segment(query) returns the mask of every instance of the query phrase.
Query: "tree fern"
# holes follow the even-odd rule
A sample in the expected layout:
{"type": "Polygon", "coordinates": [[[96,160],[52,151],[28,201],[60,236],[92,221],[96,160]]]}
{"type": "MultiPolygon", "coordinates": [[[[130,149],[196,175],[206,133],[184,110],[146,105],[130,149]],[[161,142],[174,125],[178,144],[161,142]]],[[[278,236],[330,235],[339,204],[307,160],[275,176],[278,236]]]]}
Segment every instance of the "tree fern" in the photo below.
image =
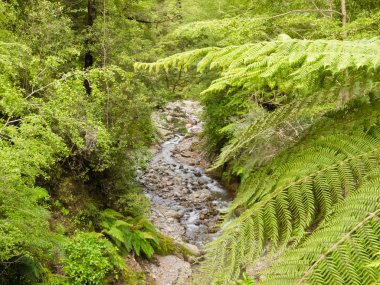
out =
{"type": "MultiPolygon", "coordinates": [[[[255,121],[248,123],[244,129],[239,131],[234,134],[234,139],[229,142],[227,146],[223,149],[221,154],[213,165],[214,168],[220,167],[232,158],[236,158],[238,152],[248,147],[249,144],[254,141],[257,142],[260,137],[265,139],[265,143],[268,143],[268,138],[276,136],[277,132],[286,128],[297,133],[304,129],[306,124],[311,123],[309,121],[320,116],[336,107],[337,99],[334,93],[324,93],[319,96],[318,95],[301,99],[296,99],[287,104],[281,106],[272,112],[263,112],[261,117],[257,118],[255,121]]],[[[254,146],[250,146],[250,152],[254,151],[254,146]]],[[[236,129],[235,125],[240,123],[234,123],[234,129],[236,129]]],[[[275,155],[273,151],[271,155],[275,155]]]]}
{"type": "MultiPolygon", "coordinates": [[[[257,152],[263,153],[263,159],[259,158],[258,164],[264,163],[269,156],[260,149],[255,149],[260,143],[260,138],[268,145],[268,137],[279,142],[284,141],[281,135],[289,139],[294,139],[295,135],[299,137],[305,129],[317,119],[331,109],[340,107],[358,94],[366,94],[366,89],[373,90],[379,90],[378,83],[378,69],[380,62],[379,50],[380,42],[378,38],[356,41],[316,40],[312,41],[291,39],[285,35],[281,35],[277,40],[222,48],[205,48],[179,54],[160,60],[155,63],[137,63],[136,68],[158,70],[182,66],[187,68],[192,64],[197,64],[198,71],[204,72],[206,68],[218,68],[222,70],[220,78],[216,79],[204,93],[217,92],[227,92],[234,95],[233,90],[252,92],[253,96],[259,97],[262,91],[272,90],[273,98],[268,101],[277,101],[281,98],[282,104],[273,112],[269,112],[250,124],[242,132],[238,132],[234,135],[235,139],[229,142],[213,167],[220,167],[242,151],[257,152]],[[250,145],[254,140],[256,145],[250,145]],[[322,88],[323,91],[314,92],[322,88]]],[[[271,158],[276,152],[271,148],[271,158]]],[[[268,100],[258,98],[259,103],[268,100]]],[[[236,129],[233,125],[230,129],[236,129]]]]}
{"type": "MultiPolygon", "coordinates": [[[[294,144],[300,139],[305,131],[323,116],[329,112],[343,107],[352,99],[374,93],[379,93],[380,88],[378,83],[369,82],[350,87],[347,97],[346,89],[334,88],[316,93],[311,96],[296,98],[284,103],[272,112],[262,112],[261,117],[256,117],[254,121],[249,121],[245,118],[241,121],[235,122],[225,129],[233,129],[233,137],[223,149],[221,153],[213,165],[213,169],[219,167],[231,160],[237,160],[241,156],[242,152],[246,152],[249,157],[250,165],[261,165],[273,157],[281,150],[287,146],[294,144]],[[261,155],[251,155],[258,152],[261,155]],[[268,149],[269,144],[273,146],[268,149]],[[238,126],[243,124],[243,128],[238,126]]],[[[259,113],[256,110],[255,114],[259,113]]]]}
{"type": "MultiPolygon", "coordinates": [[[[379,251],[376,255],[376,256],[375,260],[372,261],[366,266],[372,268],[376,270],[378,271],[376,272],[380,272],[380,259],[379,257],[380,253],[379,251]]],[[[376,281],[371,284],[373,285],[379,285],[380,283],[380,274],[378,274],[378,277],[376,281]]]]}
{"type": "Polygon", "coordinates": [[[380,225],[379,221],[380,209],[380,182],[378,178],[364,184],[358,190],[336,206],[332,211],[332,215],[308,238],[300,245],[288,251],[278,259],[271,263],[271,267],[263,272],[263,281],[259,284],[338,284],[371,284],[378,278],[380,271],[373,267],[366,265],[375,258],[380,249],[380,225]]]}
{"type": "Polygon", "coordinates": [[[231,211],[227,218],[231,217],[235,209],[243,207],[245,210],[242,215],[226,224],[217,240],[210,244],[202,272],[213,281],[221,279],[224,285],[237,278],[242,267],[254,261],[265,253],[284,249],[291,242],[298,243],[307,231],[316,226],[328,216],[334,206],[367,180],[368,173],[377,171],[380,157],[380,134],[377,130],[373,135],[365,135],[361,133],[349,134],[333,134],[317,138],[311,145],[303,147],[299,146],[278,157],[265,167],[253,173],[243,184],[231,207],[231,211]]]}
{"type": "MultiPolygon", "coordinates": [[[[380,145],[380,132],[377,126],[379,117],[376,100],[348,108],[344,106],[358,95],[366,95],[364,86],[370,86],[370,90],[378,91],[380,58],[380,42],[378,38],[356,41],[316,40],[296,40],[284,35],[273,41],[220,48],[206,48],[175,55],[151,64],[136,63],[136,68],[155,70],[183,67],[187,68],[196,63],[198,71],[203,72],[208,68],[220,69],[220,75],[203,94],[218,94],[225,91],[232,95],[235,91],[252,93],[259,105],[265,103],[260,97],[261,92],[273,92],[272,102],[281,102],[274,111],[267,111],[240,132],[235,133],[235,139],[223,151],[215,166],[220,166],[244,152],[248,152],[247,159],[254,160],[259,149],[254,148],[268,140],[280,141],[277,133],[292,128],[294,133],[301,133],[290,147],[274,153],[273,159],[263,161],[243,182],[226,218],[225,223],[218,238],[209,244],[205,262],[201,265],[200,274],[204,284],[230,284],[238,279],[242,268],[274,252],[280,254],[289,246],[296,247],[313,229],[322,230],[327,220],[334,219],[337,207],[349,199],[375,173],[379,173],[380,145]],[[349,89],[354,85],[359,86],[359,93],[349,89]],[[365,114],[367,105],[373,105],[370,113],[365,114]],[[357,115],[346,116],[351,111],[357,115]],[[294,127],[296,121],[300,126],[294,127]]],[[[334,263],[343,263],[333,254],[333,259],[321,264],[324,275],[317,275],[311,283],[323,280],[322,284],[344,284],[348,273],[340,274],[334,263]]],[[[373,215],[368,224],[366,218],[373,211],[364,205],[357,205],[357,215],[352,217],[352,221],[362,218],[366,225],[372,225],[373,215]]],[[[363,273],[355,277],[351,280],[374,280],[372,275],[363,273]]],[[[359,244],[357,251],[359,260],[364,260],[365,244],[359,244]]],[[[360,230],[343,223],[349,231],[353,228],[352,237],[360,230]]]]}
{"type": "Polygon", "coordinates": [[[332,85],[332,82],[326,82],[330,76],[337,78],[345,76],[344,71],[349,70],[356,70],[355,74],[365,73],[366,78],[375,77],[380,63],[380,56],[378,52],[380,48],[380,41],[377,37],[370,40],[347,41],[327,40],[304,40],[292,39],[285,35],[281,35],[277,40],[222,48],[204,48],[177,54],[167,58],[159,60],[155,63],[136,63],[135,68],[140,69],[159,70],[177,67],[187,68],[193,64],[197,64],[198,71],[202,72],[207,68],[221,68],[223,71],[220,78],[216,79],[205,92],[219,92],[229,88],[243,88],[247,90],[259,89],[267,86],[288,92],[296,90],[300,90],[309,94],[326,84],[332,85]]]}

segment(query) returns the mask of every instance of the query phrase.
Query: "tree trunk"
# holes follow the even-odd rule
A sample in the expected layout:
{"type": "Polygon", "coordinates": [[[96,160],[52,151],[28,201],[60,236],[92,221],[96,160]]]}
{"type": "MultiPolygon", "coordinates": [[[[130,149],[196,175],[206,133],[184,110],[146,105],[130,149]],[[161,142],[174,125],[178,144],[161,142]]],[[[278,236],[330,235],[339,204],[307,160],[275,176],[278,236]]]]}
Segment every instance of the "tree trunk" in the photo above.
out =
{"type": "MultiPolygon", "coordinates": [[[[87,11],[87,26],[90,27],[93,25],[95,18],[96,15],[95,0],[88,0],[87,11]]],[[[85,55],[84,63],[84,67],[87,69],[93,66],[93,56],[91,52],[88,47],[92,44],[93,44],[93,40],[89,38],[86,42],[87,51],[85,55]]],[[[84,86],[86,90],[87,95],[91,95],[92,89],[90,85],[90,83],[86,78],[84,81],[84,86]]]]}
{"type": "Polygon", "coordinates": [[[183,20],[182,9],[182,2],[181,0],[177,0],[178,16],[180,22],[184,21],[183,20]]]}
{"type": "Polygon", "coordinates": [[[344,27],[347,23],[347,15],[346,4],[346,0],[341,0],[341,5],[342,21],[342,26],[344,27]]]}

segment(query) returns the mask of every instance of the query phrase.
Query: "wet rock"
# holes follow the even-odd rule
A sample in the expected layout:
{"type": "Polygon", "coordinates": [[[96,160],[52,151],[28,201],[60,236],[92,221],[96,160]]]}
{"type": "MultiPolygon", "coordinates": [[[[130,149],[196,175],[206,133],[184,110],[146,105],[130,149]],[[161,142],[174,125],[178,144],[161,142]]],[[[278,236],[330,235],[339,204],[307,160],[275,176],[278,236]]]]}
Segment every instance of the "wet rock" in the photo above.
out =
{"type": "Polygon", "coordinates": [[[196,200],[200,197],[200,193],[196,192],[192,194],[191,197],[192,200],[196,200]]]}
{"type": "Polygon", "coordinates": [[[218,228],[214,225],[213,224],[208,227],[208,231],[210,234],[217,233],[218,232],[218,228]]]}
{"type": "Polygon", "coordinates": [[[167,216],[172,217],[178,219],[182,217],[183,216],[183,212],[178,212],[174,210],[170,210],[167,212],[167,216]]]}
{"type": "Polygon", "coordinates": [[[193,126],[198,124],[198,120],[194,118],[189,118],[188,120],[188,124],[193,126]]]}
{"type": "Polygon", "coordinates": [[[190,255],[196,256],[200,256],[201,254],[201,253],[200,249],[196,246],[192,244],[186,243],[181,243],[181,244],[186,250],[187,251],[188,251],[190,255]]]}
{"type": "Polygon", "coordinates": [[[156,264],[152,263],[148,263],[145,265],[145,269],[154,280],[156,285],[184,285],[188,284],[187,281],[190,276],[192,272],[191,267],[189,263],[176,256],[171,255],[167,256],[156,256],[156,264]]]}
{"type": "Polygon", "coordinates": [[[202,176],[197,180],[201,183],[204,184],[208,184],[209,180],[207,177],[203,176],[202,176]]]}

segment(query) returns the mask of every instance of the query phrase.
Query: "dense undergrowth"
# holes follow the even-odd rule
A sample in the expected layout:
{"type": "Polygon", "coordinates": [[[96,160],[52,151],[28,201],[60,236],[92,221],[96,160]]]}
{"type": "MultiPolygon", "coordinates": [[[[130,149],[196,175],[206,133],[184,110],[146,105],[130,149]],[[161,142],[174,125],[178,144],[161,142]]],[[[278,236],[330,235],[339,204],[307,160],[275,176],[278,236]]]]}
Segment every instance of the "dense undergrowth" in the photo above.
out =
{"type": "Polygon", "coordinates": [[[29,2],[21,1],[0,1],[0,8],[0,170],[0,284],[144,284],[144,273],[134,272],[126,266],[125,259],[131,253],[150,259],[154,251],[163,254],[181,249],[170,239],[156,232],[153,226],[148,220],[149,202],[135,181],[135,170],[142,166],[147,154],[147,148],[154,140],[154,128],[150,116],[156,100],[143,84],[144,78],[135,75],[131,64],[136,57],[145,58],[143,47],[152,43],[154,34],[159,34],[162,27],[154,28],[123,16],[127,10],[131,18],[139,15],[150,17],[167,11],[155,12],[155,3],[147,1],[129,3],[109,0],[106,6],[94,1],[83,2],[41,0],[29,2]]]}

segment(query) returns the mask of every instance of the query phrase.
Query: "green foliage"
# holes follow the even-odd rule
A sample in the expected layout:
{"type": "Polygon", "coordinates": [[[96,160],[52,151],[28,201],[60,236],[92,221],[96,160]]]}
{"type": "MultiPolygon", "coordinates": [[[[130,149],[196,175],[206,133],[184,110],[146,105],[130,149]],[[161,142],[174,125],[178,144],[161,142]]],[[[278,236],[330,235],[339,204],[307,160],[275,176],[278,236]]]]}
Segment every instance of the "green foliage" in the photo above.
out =
{"type": "MultiPolygon", "coordinates": [[[[207,68],[219,70],[220,76],[203,93],[206,104],[206,134],[212,134],[221,145],[214,144],[218,149],[230,139],[230,144],[224,148],[215,166],[223,166],[228,162],[243,158],[245,165],[250,164],[236,198],[227,215],[219,237],[209,245],[204,263],[200,270],[202,281],[207,276],[207,283],[230,284],[238,279],[242,269],[273,253],[279,255],[289,247],[294,247],[297,253],[311,230],[317,234],[334,215],[339,204],[349,200],[379,169],[380,136],[378,130],[378,80],[380,59],[378,52],[380,45],[378,39],[345,41],[329,40],[296,40],[282,34],[277,40],[222,48],[209,47],[177,54],[150,64],[138,63],[134,67],[157,72],[179,67],[187,70],[196,64],[198,72],[204,72],[207,68]],[[241,115],[231,107],[234,101],[239,106],[243,106],[241,115]]],[[[349,280],[343,272],[339,272],[329,264],[322,273],[324,279],[318,277],[310,283],[328,284],[332,275],[343,284],[349,280]]],[[[357,284],[373,280],[373,276],[358,273],[354,280],[358,280],[357,284]]],[[[358,206],[357,199],[349,207],[358,207],[358,212],[365,218],[371,210],[358,206]]],[[[344,262],[334,259],[334,266],[338,267],[344,262]]],[[[287,279],[294,269],[284,273],[287,279]]],[[[303,259],[299,256],[293,260],[303,259]]],[[[278,263],[285,266],[286,262],[278,263]]]]}
{"type": "Polygon", "coordinates": [[[192,255],[192,253],[184,246],[180,244],[175,242],[171,237],[166,236],[159,232],[157,234],[159,242],[159,246],[155,246],[155,252],[160,255],[164,256],[170,254],[183,254],[192,255]]]}
{"type": "MultiPolygon", "coordinates": [[[[180,26],[166,37],[169,40],[175,41],[179,46],[187,48],[198,48],[210,46],[214,46],[223,47],[231,45],[238,45],[255,42],[265,41],[276,37],[282,33],[286,33],[293,38],[300,38],[315,39],[339,37],[341,30],[339,22],[335,19],[319,18],[312,14],[307,14],[293,15],[291,14],[287,17],[273,18],[269,16],[256,18],[245,18],[239,17],[211,20],[199,21],[186,24],[180,26]]],[[[358,31],[353,26],[363,26],[359,24],[353,24],[349,28],[357,37],[358,31]]],[[[370,26],[375,26],[375,19],[367,19],[366,25],[370,26]]],[[[376,36],[376,33],[369,31],[366,35],[376,36]]]]}
{"type": "Polygon", "coordinates": [[[265,163],[274,157],[278,153],[297,142],[310,127],[317,122],[325,115],[334,110],[342,108],[353,100],[364,95],[372,96],[378,93],[378,83],[371,83],[367,84],[358,84],[351,87],[337,88],[319,92],[307,97],[296,98],[280,102],[273,111],[268,111],[256,104],[254,109],[244,116],[223,128],[229,132],[232,139],[223,147],[222,152],[212,167],[216,168],[230,161],[235,160],[234,164],[239,164],[246,168],[251,169],[265,163]],[[250,154],[254,151],[261,153],[253,158],[250,154]],[[248,161],[243,160],[248,156],[248,161]]]}
{"type": "Polygon", "coordinates": [[[232,95],[228,92],[224,93],[211,93],[201,97],[201,101],[204,106],[204,113],[203,120],[205,124],[203,134],[208,141],[204,145],[205,149],[210,153],[218,152],[225,144],[231,140],[233,133],[225,126],[230,126],[240,119],[240,117],[244,115],[255,106],[250,97],[250,95],[244,92],[237,92],[232,95]]]}
{"type": "Polygon", "coordinates": [[[70,279],[70,284],[87,284],[91,285],[102,284],[108,274],[112,274],[117,279],[118,270],[122,269],[124,265],[123,259],[118,255],[117,250],[110,242],[103,238],[101,234],[92,232],[92,233],[79,232],[75,236],[65,247],[67,257],[63,261],[65,272],[70,279]]]}
{"type": "Polygon", "coordinates": [[[103,203],[111,205],[116,198],[106,200],[101,196],[109,193],[104,181],[108,179],[106,172],[119,167],[131,185],[139,159],[145,155],[145,148],[150,142],[153,128],[150,119],[151,107],[143,92],[144,88],[132,74],[113,66],[83,71],[84,27],[85,10],[75,4],[56,1],[38,0],[33,2],[15,1],[0,3],[0,157],[0,170],[3,176],[0,186],[0,267],[2,284],[23,284],[41,282],[50,274],[39,272],[53,270],[53,276],[58,265],[55,256],[59,254],[62,233],[66,230],[71,232],[76,228],[91,228],[99,207],[103,207],[103,203]],[[77,188],[71,187],[69,193],[60,192],[60,187],[67,181],[76,181],[77,188]],[[83,86],[84,80],[89,80],[93,91],[89,97],[83,86]],[[59,201],[53,205],[48,205],[53,201],[59,201]],[[52,215],[48,209],[57,212],[52,215]],[[72,18],[73,13],[80,16],[72,18]],[[66,197],[59,196],[67,193],[66,197]]]}
{"type": "Polygon", "coordinates": [[[255,284],[253,279],[248,276],[247,273],[244,272],[242,278],[243,279],[240,279],[237,283],[237,284],[242,285],[253,285],[255,284]]]}
{"type": "Polygon", "coordinates": [[[357,191],[336,206],[332,211],[332,215],[309,237],[296,248],[288,250],[285,254],[275,261],[273,266],[266,273],[266,278],[262,284],[372,284],[378,277],[380,272],[374,268],[366,265],[375,259],[380,246],[380,227],[378,219],[380,208],[379,193],[380,189],[378,177],[360,187],[357,191]]]}
{"type": "Polygon", "coordinates": [[[311,41],[290,39],[283,35],[279,40],[218,49],[214,48],[206,48],[175,55],[151,64],[136,64],[136,68],[163,69],[167,70],[171,67],[181,66],[185,69],[198,62],[197,67],[200,72],[207,67],[213,68],[218,67],[222,70],[221,77],[213,82],[210,87],[203,92],[203,102],[206,106],[205,129],[209,150],[214,151],[226,146],[214,167],[221,166],[231,160],[236,159],[241,151],[259,150],[262,155],[256,162],[249,158],[250,167],[261,164],[275,155],[277,151],[295,142],[310,125],[327,112],[340,107],[351,99],[378,88],[377,80],[379,60],[377,51],[379,44],[376,38],[370,41],[349,41],[321,40],[311,41]],[[268,140],[272,141],[269,148],[268,140]],[[336,87],[336,80],[340,87],[336,87]]]}
{"type": "Polygon", "coordinates": [[[41,280],[43,269],[38,261],[38,260],[31,258],[33,257],[25,256],[20,256],[16,258],[10,259],[7,264],[2,264],[1,267],[2,273],[0,277],[1,284],[7,285],[8,284],[23,284],[30,285],[37,284],[41,280]]]}
{"type": "Polygon", "coordinates": [[[150,210],[150,202],[148,198],[143,194],[141,193],[140,189],[134,189],[130,190],[125,194],[120,197],[116,202],[115,204],[116,208],[118,208],[120,212],[127,216],[139,216],[148,215],[150,210]]]}
{"type": "Polygon", "coordinates": [[[139,216],[134,218],[130,217],[126,217],[119,213],[111,209],[107,209],[102,214],[102,220],[101,225],[105,234],[110,237],[115,244],[124,252],[128,253],[132,251],[139,256],[144,255],[149,258],[151,258],[155,250],[155,248],[159,246],[159,239],[156,231],[154,227],[148,219],[142,216],[139,216]]]}
{"type": "Polygon", "coordinates": [[[28,103],[23,97],[23,91],[12,82],[19,79],[18,69],[25,67],[23,60],[27,59],[29,55],[29,49],[19,44],[1,43],[1,58],[0,67],[2,71],[1,81],[4,83],[0,89],[0,113],[2,114],[0,136],[0,168],[3,178],[0,183],[0,266],[2,270],[2,282],[14,281],[27,283],[32,282],[30,276],[37,278],[41,267],[40,263],[49,259],[54,252],[54,241],[57,237],[52,233],[46,230],[49,226],[48,220],[49,214],[46,208],[46,203],[48,199],[48,192],[35,184],[36,178],[46,176],[46,170],[58,160],[67,154],[67,149],[59,137],[46,127],[47,123],[43,117],[31,116],[26,117],[28,103]],[[25,116],[24,120],[17,126],[13,125],[17,121],[13,122],[12,116],[25,116]],[[31,274],[28,274],[28,267],[31,274]]]}
{"type": "Polygon", "coordinates": [[[196,62],[198,72],[202,72],[209,68],[220,68],[224,71],[219,79],[215,80],[203,93],[221,92],[229,88],[239,89],[241,88],[249,92],[256,90],[263,90],[267,87],[284,92],[292,92],[296,90],[307,94],[311,94],[319,89],[332,84],[332,80],[340,80],[342,85],[350,81],[345,76],[345,71],[355,70],[355,80],[362,80],[376,78],[377,70],[380,64],[380,58],[378,52],[380,41],[376,38],[370,40],[350,41],[322,40],[302,40],[292,39],[285,35],[281,35],[277,40],[239,46],[231,46],[224,48],[205,48],[174,55],[160,60],[155,63],[138,63],[134,66],[138,69],[146,69],[158,71],[162,69],[167,70],[174,67],[183,67],[185,70],[196,62]]]}
{"type": "MultiPolygon", "coordinates": [[[[0,2],[0,171],[2,175],[0,188],[0,284],[62,283],[57,262],[64,232],[98,227],[99,213],[109,207],[123,214],[106,210],[102,216],[104,231],[121,249],[150,257],[154,251],[164,254],[178,249],[171,240],[155,232],[151,224],[140,216],[147,212],[148,204],[137,188],[133,178],[152,140],[153,126],[150,115],[153,105],[186,93],[193,98],[213,79],[219,76],[203,94],[202,100],[206,105],[205,132],[211,152],[217,153],[225,146],[216,166],[227,166],[246,179],[228,217],[236,210],[247,208],[246,212],[231,223],[215,244],[224,239],[233,254],[243,237],[229,243],[236,234],[231,228],[244,229],[248,225],[258,235],[249,238],[257,248],[249,254],[257,256],[260,246],[264,253],[286,248],[288,242],[304,244],[307,233],[324,224],[337,204],[353,193],[369,178],[363,173],[375,171],[378,137],[377,132],[376,99],[378,89],[379,49],[379,12],[376,0],[347,1],[349,23],[342,28],[339,1],[236,1],[219,0],[215,1],[155,1],[151,0],[94,2],[96,13],[92,26],[88,21],[87,1],[14,0],[0,2]],[[154,65],[137,64],[136,67],[168,71],[154,76],[133,72],[133,61],[150,61],[154,58],[201,47],[205,48],[173,56],[154,65]],[[196,63],[199,71],[214,70],[193,79],[182,71],[193,70],[196,63]],[[309,200],[308,209],[300,213],[299,189],[309,200]],[[84,72],[84,61],[91,54],[93,65],[84,72]],[[366,114],[362,120],[347,116],[347,112],[358,113],[366,114]],[[351,132],[343,128],[339,116],[348,120],[351,132]],[[338,123],[339,133],[323,132],[338,123]],[[89,83],[92,93],[86,92],[83,82],[89,83]],[[252,218],[271,223],[249,223],[252,218]],[[262,218],[260,205],[267,206],[262,218]],[[273,204],[278,215],[273,216],[273,204]],[[268,231],[260,235],[261,227],[268,231]],[[365,97],[361,103],[358,97],[365,97]]],[[[65,265],[72,283],[100,284],[110,277],[133,284],[142,281],[136,277],[127,278],[118,264],[115,249],[105,240],[93,234],[81,233],[68,246],[69,256],[65,265]],[[94,258],[81,260],[76,251],[94,258]]],[[[238,269],[249,250],[242,245],[239,253],[226,259],[217,257],[216,272],[238,276],[238,269]],[[220,269],[220,264],[228,261],[228,267],[220,269]]]]}
{"type": "Polygon", "coordinates": [[[376,259],[372,261],[366,266],[372,268],[377,271],[377,276],[379,276],[375,282],[372,284],[376,285],[375,284],[377,285],[380,284],[380,275],[379,271],[380,267],[380,261],[378,257],[379,253],[377,253],[375,258],[376,259]]]}
{"type": "MultiPolygon", "coordinates": [[[[234,219],[223,227],[221,236],[210,245],[208,252],[208,260],[204,266],[204,274],[210,276],[210,280],[217,280],[221,279],[227,284],[239,275],[240,268],[253,262],[259,258],[261,254],[284,250],[288,245],[293,243],[297,244],[312,228],[318,226],[320,222],[329,217],[335,204],[356,191],[359,186],[368,179],[369,173],[378,171],[379,150],[380,144],[378,131],[371,132],[370,136],[361,131],[349,132],[336,128],[340,125],[335,125],[335,129],[329,133],[323,133],[320,129],[306,137],[302,143],[284,152],[262,168],[251,174],[243,183],[236,198],[231,207],[230,216],[237,209],[241,208],[246,209],[241,216],[234,219]]],[[[353,128],[360,126],[357,121],[353,128]]],[[[332,122],[324,122],[328,125],[332,122]]]]}

